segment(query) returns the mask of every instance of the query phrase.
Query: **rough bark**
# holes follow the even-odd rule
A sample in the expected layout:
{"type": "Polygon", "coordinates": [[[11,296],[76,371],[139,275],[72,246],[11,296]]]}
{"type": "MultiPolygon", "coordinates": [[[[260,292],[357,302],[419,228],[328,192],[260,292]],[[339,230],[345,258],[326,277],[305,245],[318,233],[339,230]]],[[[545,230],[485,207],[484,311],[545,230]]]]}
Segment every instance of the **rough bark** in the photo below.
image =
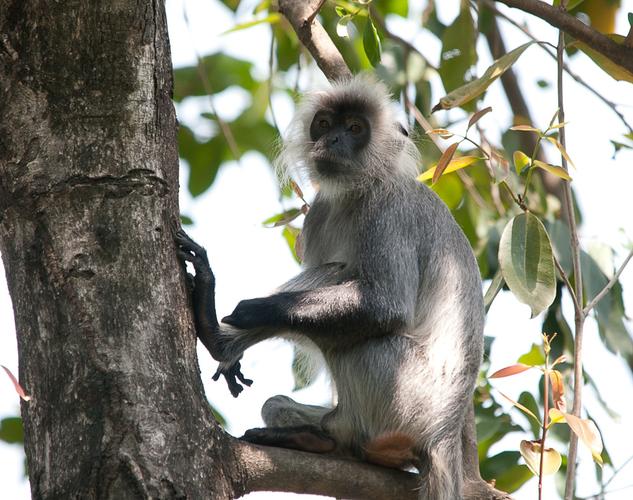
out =
{"type": "Polygon", "coordinates": [[[91,0],[61,2],[0,0],[0,245],[15,313],[21,381],[34,398],[22,405],[26,453],[33,498],[230,498],[233,490],[225,457],[229,452],[227,443],[211,416],[198,375],[194,335],[172,237],[177,218],[178,169],[175,114],[171,100],[172,76],[164,10],[162,1],[106,2],[91,0]]]}

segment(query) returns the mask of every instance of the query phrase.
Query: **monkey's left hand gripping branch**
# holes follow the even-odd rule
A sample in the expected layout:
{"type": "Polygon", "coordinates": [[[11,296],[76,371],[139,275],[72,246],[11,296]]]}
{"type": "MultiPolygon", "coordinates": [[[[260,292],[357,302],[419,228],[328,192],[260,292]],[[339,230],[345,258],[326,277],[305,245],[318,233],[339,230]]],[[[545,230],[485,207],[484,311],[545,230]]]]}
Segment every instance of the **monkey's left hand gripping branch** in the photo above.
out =
{"type": "Polygon", "coordinates": [[[215,309],[215,279],[209,263],[205,249],[193,241],[181,228],[175,235],[175,240],[178,246],[178,254],[181,259],[192,263],[195,270],[195,276],[189,275],[190,280],[196,330],[197,336],[214,359],[221,362],[212,379],[217,382],[221,374],[225,379],[231,393],[235,398],[242,392],[243,388],[242,384],[248,386],[252,385],[252,380],[245,378],[242,373],[239,360],[232,362],[227,362],[223,347],[223,340],[215,309]]]}

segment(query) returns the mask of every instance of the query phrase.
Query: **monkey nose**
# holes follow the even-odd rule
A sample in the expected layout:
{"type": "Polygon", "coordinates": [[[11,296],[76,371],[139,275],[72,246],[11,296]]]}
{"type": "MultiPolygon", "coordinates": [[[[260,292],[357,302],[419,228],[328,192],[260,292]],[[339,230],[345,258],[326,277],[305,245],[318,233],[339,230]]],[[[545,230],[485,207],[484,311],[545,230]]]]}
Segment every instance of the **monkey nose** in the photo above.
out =
{"type": "Polygon", "coordinates": [[[331,136],[329,140],[330,145],[333,145],[339,142],[339,137],[337,136],[331,136]]]}

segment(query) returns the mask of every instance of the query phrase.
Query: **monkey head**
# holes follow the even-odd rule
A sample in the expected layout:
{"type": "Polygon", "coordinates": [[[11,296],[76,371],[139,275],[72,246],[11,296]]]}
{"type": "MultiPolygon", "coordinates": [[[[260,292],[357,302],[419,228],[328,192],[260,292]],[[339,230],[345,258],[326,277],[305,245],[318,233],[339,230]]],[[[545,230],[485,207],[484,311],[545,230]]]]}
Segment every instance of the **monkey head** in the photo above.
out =
{"type": "Polygon", "coordinates": [[[369,75],[361,74],[347,80],[336,82],[330,90],[311,93],[299,104],[295,117],[290,125],[277,164],[287,173],[297,168],[306,173],[324,195],[334,195],[359,190],[376,182],[390,182],[402,176],[412,177],[416,175],[419,161],[417,149],[395,115],[394,104],[386,87],[369,75]]]}

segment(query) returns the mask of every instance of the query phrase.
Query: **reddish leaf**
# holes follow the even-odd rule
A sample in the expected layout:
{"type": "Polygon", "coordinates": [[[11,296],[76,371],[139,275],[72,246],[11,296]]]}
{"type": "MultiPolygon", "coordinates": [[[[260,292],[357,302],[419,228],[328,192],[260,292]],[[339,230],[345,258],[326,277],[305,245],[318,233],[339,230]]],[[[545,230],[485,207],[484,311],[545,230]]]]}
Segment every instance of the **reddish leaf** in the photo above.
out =
{"type": "Polygon", "coordinates": [[[26,394],[24,390],[19,383],[16,378],[8,368],[3,365],[0,365],[5,371],[8,376],[12,382],[14,386],[15,390],[21,398],[25,401],[30,401],[31,397],[26,394]]]}
{"type": "Polygon", "coordinates": [[[453,143],[446,149],[440,158],[433,174],[432,183],[435,184],[446,168],[450,162],[454,155],[458,147],[458,143],[453,143]]]}
{"type": "Polygon", "coordinates": [[[514,375],[525,371],[534,367],[522,363],[518,363],[498,370],[487,378],[500,378],[514,375]]]}
{"type": "Polygon", "coordinates": [[[474,113],[470,119],[468,123],[467,129],[468,129],[472,126],[483,117],[483,116],[492,111],[492,107],[487,107],[474,113]]]}
{"type": "Polygon", "coordinates": [[[564,386],[563,379],[561,373],[557,370],[551,370],[548,372],[552,387],[552,396],[554,407],[562,412],[566,412],[566,403],[564,395],[564,386]]]}

